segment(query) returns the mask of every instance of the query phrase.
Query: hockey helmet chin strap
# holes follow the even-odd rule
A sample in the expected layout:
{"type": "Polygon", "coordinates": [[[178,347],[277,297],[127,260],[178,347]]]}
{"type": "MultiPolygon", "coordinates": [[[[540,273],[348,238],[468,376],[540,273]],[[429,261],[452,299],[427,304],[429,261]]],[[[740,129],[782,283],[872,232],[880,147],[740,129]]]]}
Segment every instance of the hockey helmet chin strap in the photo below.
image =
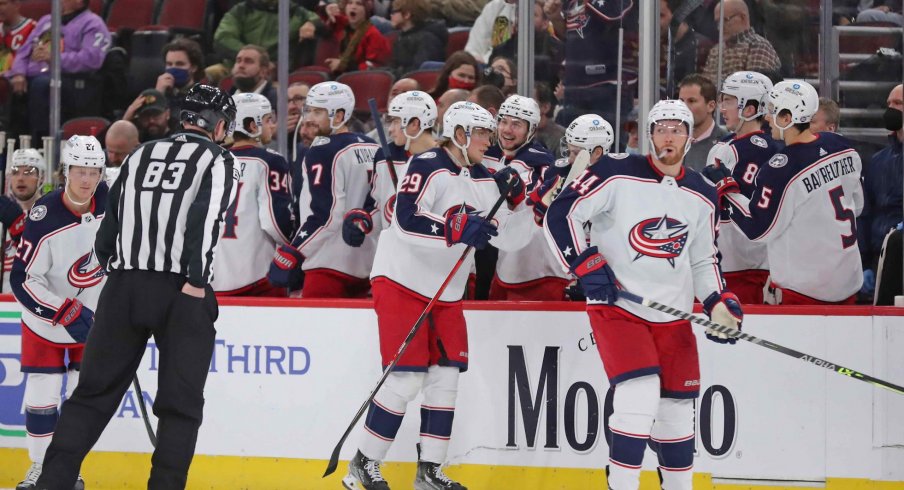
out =
{"type": "Polygon", "coordinates": [[[461,127],[464,132],[466,137],[466,141],[464,145],[459,145],[456,138],[455,131],[454,131],[451,139],[453,145],[460,149],[463,155],[465,162],[463,164],[456,159],[455,156],[450,153],[450,156],[457,165],[464,167],[470,167],[471,163],[468,156],[468,149],[471,143],[471,132],[462,126],[458,126],[455,128],[461,127]]]}
{"type": "Polygon", "coordinates": [[[82,202],[78,201],[74,198],[70,192],[69,185],[71,181],[68,176],[68,166],[67,168],[66,175],[67,181],[64,187],[64,191],[68,199],[73,203],[78,206],[83,206],[89,204],[94,196],[98,187],[104,176],[103,168],[100,177],[98,181],[87,200],[82,202]]]}
{"type": "Polygon", "coordinates": [[[406,140],[404,148],[407,152],[410,148],[411,142],[420,137],[424,133],[425,129],[422,125],[419,130],[416,134],[412,136],[407,133],[407,127],[402,127],[403,135],[405,136],[406,140]]]}

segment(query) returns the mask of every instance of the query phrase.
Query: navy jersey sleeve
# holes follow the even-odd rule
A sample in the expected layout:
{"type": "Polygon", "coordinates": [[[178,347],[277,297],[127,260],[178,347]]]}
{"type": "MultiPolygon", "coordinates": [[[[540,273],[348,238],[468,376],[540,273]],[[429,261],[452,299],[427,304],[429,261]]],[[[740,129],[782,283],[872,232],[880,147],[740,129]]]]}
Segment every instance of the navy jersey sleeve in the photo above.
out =
{"type": "Polygon", "coordinates": [[[65,298],[60,297],[53,293],[51,285],[46,275],[54,266],[50,246],[44,239],[66,224],[60,221],[60,211],[68,213],[66,209],[55,205],[55,201],[61,201],[58,190],[43,198],[36,203],[26,222],[10,275],[10,285],[16,300],[26,309],[49,322],[55,317],[65,298]]]}
{"type": "Polygon", "coordinates": [[[789,193],[791,181],[797,172],[797,167],[788,163],[789,157],[783,153],[778,153],[771,158],[767,164],[762,166],[756,176],[755,188],[748,201],[742,194],[725,194],[725,200],[728,205],[731,219],[746,236],[752,240],[767,240],[770,234],[780,234],[791,220],[793,212],[793,206],[783,206],[786,197],[789,193]]]}
{"type": "Polygon", "coordinates": [[[287,243],[296,230],[296,216],[293,210],[294,205],[291,191],[290,170],[285,158],[277,153],[268,150],[266,154],[267,167],[267,192],[261,192],[259,196],[262,202],[259,203],[260,214],[259,218],[265,230],[280,243],[287,243]]]}
{"type": "Polygon", "coordinates": [[[306,153],[302,164],[305,176],[305,181],[302,190],[303,199],[309,196],[309,210],[302,210],[302,220],[298,232],[292,242],[292,246],[299,249],[328,222],[335,199],[333,193],[334,173],[333,162],[334,154],[329,144],[311,146],[306,153]]]}
{"type": "Polygon", "coordinates": [[[395,221],[398,225],[402,236],[406,240],[420,245],[436,247],[446,247],[445,238],[445,210],[434,209],[434,203],[438,194],[442,192],[442,176],[449,171],[441,168],[429,159],[422,156],[412,160],[407,172],[400,185],[396,200],[395,221]]]}

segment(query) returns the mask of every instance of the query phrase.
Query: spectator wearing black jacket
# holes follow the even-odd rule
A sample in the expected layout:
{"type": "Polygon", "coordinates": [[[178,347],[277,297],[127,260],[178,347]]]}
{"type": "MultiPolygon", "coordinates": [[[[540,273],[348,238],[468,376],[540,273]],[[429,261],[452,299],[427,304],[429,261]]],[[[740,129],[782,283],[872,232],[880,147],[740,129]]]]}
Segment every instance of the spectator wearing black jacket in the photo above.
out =
{"type": "Polygon", "coordinates": [[[448,32],[442,21],[429,20],[430,6],[427,0],[393,0],[390,19],[393,28],[400,31],[397,41],[393,45],[391,59],[389,64],[397,79],[411,71],[418,70],[424,61],[444,61],[448,32]]]}

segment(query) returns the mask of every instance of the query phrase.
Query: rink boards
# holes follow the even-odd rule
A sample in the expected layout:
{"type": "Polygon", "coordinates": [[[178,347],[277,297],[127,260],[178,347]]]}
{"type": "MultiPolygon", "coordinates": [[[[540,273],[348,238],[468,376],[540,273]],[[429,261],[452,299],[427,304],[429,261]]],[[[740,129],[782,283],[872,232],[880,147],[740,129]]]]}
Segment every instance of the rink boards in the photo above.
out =
{"type": "MultiPolygon", "coordinates": [[[[319,479],[331,450],[380,375],[376,320],[369,301],[344,301],[232,300],[222,302],[215,353],[207,383],[205,415],[190,479],[190,488],[340,488],[338,476],[319,479]]],[[[451,473],[472,488],[567,489],[604,488],[602,468],[606,465],[605,418],[611,406],[607,384],[586,316],[579,305],[560,303],[542,305],[483,303],[466,307],[470,345],[470,369],[462,377],[450,451],[451,473]]],[[[904,488],[904,397],[748,343],[725,347],[708,341],[698,329],[702,374],[701,397],[697,400],[696,481],[698,488],[738,488],[756,483],[774,487],[799,485],[838,488],[904,488]]],[[[746,332],[898,384],[904,384],[904,312],[885,307],[789,308],[750,307],[744,326],[746,332]]],[[[135,392],[129,392],[83,469],[91,488],[143,488],[151,447],[137,408],[135,392]]],[[[15,485],[27,468],[22,407],[25,380],[18,371],[19,335],[17,304],[0,301],[0,487],[15,485]]],[[[410,488],[420,412],[415,401],[388,456],[387,477],[395,488],[410,488]]],[[[146,400],[151,403],[156,390],[157,350],[151,342],[138,372],[146,400]]],[[[344,446],[342,459],[352,457],[361,428],[357,428],[344,446]]],[[[653,471],[644,475],[645,488],[657,487],[653,471]]],[[[648,451],[644,469],[655,470],[655,455],[648,451]]]]}

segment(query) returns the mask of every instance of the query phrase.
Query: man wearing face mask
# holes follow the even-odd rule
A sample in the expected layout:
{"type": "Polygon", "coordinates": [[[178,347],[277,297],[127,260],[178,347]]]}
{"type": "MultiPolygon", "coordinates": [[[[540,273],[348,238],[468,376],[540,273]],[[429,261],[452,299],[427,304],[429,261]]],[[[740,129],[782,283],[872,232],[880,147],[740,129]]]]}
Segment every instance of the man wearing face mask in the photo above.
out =
{"type": "Polygon", "coordinates": [[[875,286],[875,273],[884,238],[889,231],[902,221],[902,143],[904,136],[902,117],[904,106],[904,90],[900,84],[890,91],[887,100],[887,107],[883,117],[886,129],[890,131],[888,146],[873,155],[870,163],[863,169],[864,209],[858,224],[858,236],[864,274],[864,282],[861,293],[871,296],[875,286]]]}
{"type": "Polygon", "coordinates": [[[155,89],[166,96],[173,118],[178,118],[181,111],[181,103],[185,93],[199,81],[203,75],[204,58],[202,49],[197,42],[187,38],[178,38],[167,44],[163,49],[164,62],[166,67],[165,72],[158,77],[155,89]]]}
{"type": "Polygon", "coordinates": [[[265,96],[270,102],[273,107],[277,106],[277,93],[272,83],[269,79],[270,69],[270,57],[264,48],[254,45],[245,45],[238,53],[235,58],[235,63],[232,69],[232,74],[234,85],[230,91],[230,95],[252,92],[265,96]]]}

